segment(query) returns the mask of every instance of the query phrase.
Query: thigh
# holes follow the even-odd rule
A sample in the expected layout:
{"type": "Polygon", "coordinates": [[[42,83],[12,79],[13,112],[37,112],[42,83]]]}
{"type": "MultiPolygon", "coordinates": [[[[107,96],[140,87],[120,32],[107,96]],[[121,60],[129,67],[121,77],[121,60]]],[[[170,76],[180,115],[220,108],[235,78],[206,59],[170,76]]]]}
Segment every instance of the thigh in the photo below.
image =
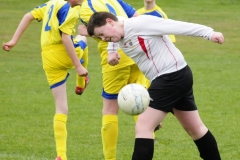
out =
{"type": "Polygon", "coordinates": [[[159,123],[162,122],[165,117],[166,117],[167,113],[159,110],[153,109],[155,108],[148,107],[143,113],[138,116],[138,119],[136,125],[136,138],[153,138],[153,134],[154,130],[159,123]]]}
{"type": "MultiPolygon", "coordinates": [[[[118,94],[122,87],[123,87],[128,84],[128,82],[130,75],[130,66],[128,66],[126,67],[120,68],[112,71],[106,72],[102,74],[103,84],[103,94],[108,94],[110,95],[108,96],[114,95],[116,96],[118,94]]],[[[106,96],[102,95],[106,98],[108,99],[107,95],[106,96]]]]}
{"type": "Polygon", "coordinates": [[[67,54],[65,50],[63,48],[61,49],[53,49],[49,51],[42,52],[42,58],[43,68],[45,72],[47,79],[48,82],[50,86],[50,88],[53,88],[62,84],[67,80],[68,74],[68,69],[72,68],[74,67],[72,62],[70,58],[67,54]]]}
{"type": "Polygon", "coordinates": [[[157,78],[153,80],[148,90],[150,97],[151,98],[149,106],[158,110],[160,110],[166,112],[172,112],[173,107],[174,108],[181,97],[181,91],[177,88],[175,87],[174,82],[169,81],[168,76],[167,78],[163,77],[157,77],[157,78]]]}
{"type": "Polygon", "coordinates": [[[193,89],[192,88],[188,88],[190,89],[182,94],[183,95],[179,101],[176,105],[175,108],[182,111],[192,111],[197,110],[197,106],[196,106],[193,93],[193,89]]]}
{"type": "Polygon", "coordinates": [[[63,84],[67,81],[69,74],[67,70],[58,70],[54,69],[56,70],[45,70],[45,74],[50,87],[50,89],[55,88],[63,84]]]}
{"type": "Polygon", "coordinates": [[[145,88],[149,88],[150,84],[150,82],[145,76],[139,69],[137,65],[135,64],[131,66],[131,70],[129,79],[128,83],[130,84],[131,83],[136,83],[141,85],[145,87],[145,88]]]}
{"type": "Polygon", "coordinates": [[[42,51],[42,56],[43,68],[46,69],[69,69],[74,67],[74,65],[72,61],[64,47],[60,45],[59,48],[55,47],[52,47],[48,50],[44,49],[43,53],[42,51]]]}
{"type": "Polygon", "coordinates": [[[83,62],[82,62],[85,66],[85,68],[88,64],[88,47],[86,41],[86,37],[78,35],[73,39],[74,43],[75,51],[77,55],[78,58],[83,60],[83,62]]]}
{"type": "Polygon", "coordinates": [[[130,71],[129,75],[128,84],[139,82],[141,82],[139,78],[139,76],[144,75],[142,74],[141,73],[141,72],[136,64],[134,64],[130,66],[130,71]]]}
{"type": "Polygon", "coordinates": [[[181,89],[182,98],[181,96],[181,98],[176,105],[175,108],[179,110],[186,111],[192,111],[197,110],[197,107],[195,103],[193,92],[193,78],[191,70],[188,66],[184,68],[184,72],[183,73],[181,78],[180,76],[180,80],[182,80],[176,86],[176,87],[181,89]]]}
{"type": "Polygon", "coordinates": [[[150,106],[157,109],[168,112],[172,111],[173,107],[179,110],[189,111],[197,109],[195,103],[194,104],[194,99],[192,91],[192,86],[193,82],[192,79],[192,75],[189,67],[187,66],[182,69],[176,72],[171,73],[163,75],[160,76],[153,80],[148,90],[151,98],[152,98],[152,101],[150,101],[150,106]]]}
{"type": "Polygon", "coordinates": [[[176,117],[182,126],[186,131],[192,138],[194,140],[201,138],[207,131],[207,129],[205,125],[203,123],[199,115],[198,110],[192,111],[181,111],[174,108],[173,110],[174,112],[175,117],[176,117]]]}
{"type": "Polygon", "coordinates": [[[63,84],[52,89],[52,93],[54,98],[56,109],[56,113],[58,113],[67,114],[68,112],[67,98],[66,89],[66,83],[63,83],[63,84]]]}

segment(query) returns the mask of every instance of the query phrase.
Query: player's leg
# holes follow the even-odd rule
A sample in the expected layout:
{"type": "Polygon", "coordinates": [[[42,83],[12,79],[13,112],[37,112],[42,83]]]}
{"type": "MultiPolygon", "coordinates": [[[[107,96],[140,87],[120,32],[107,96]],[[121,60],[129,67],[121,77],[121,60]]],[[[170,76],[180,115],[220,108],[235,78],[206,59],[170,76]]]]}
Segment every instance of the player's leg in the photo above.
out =
{"type": "Polygon", "coordinates": [[[105,160],[116,160],[116,152],[118,136],[118,115],[117,117],[118,109],[117,100],[115,99],[108,99],[104,97],[103,98],[103,107],[102,114],[103,112],[102,121],[102,126],[101,131],[103,148],[103,152],[104,154],[105,160]]]}
{"type": "Polygon", "coordinates": [[[61,85],[52,89],[52,93],[55,101],[56,111],[55,115],[54,116],[54,125],[53,123],[54,131],[54,135],[56,144],[56,148],[57,156],[62,158],[60,159],[62,160],[66,160],[67,158],[66,152],[67,148],[66,141],[67,143],[67,131],[66,126],[68,110],[67,103],[66,87],[66,83],[65,83],[61,85]]]}
{"type": "Polygon", "coordinates": [[[155,128],[159,123],[163,121],[163,120],[167,114],[168,113],[149,107],[143,113],[139,115],[138,120],[136,124],[136,128],[135,130],[136,134],[135,139],[134,151],[132,156],[132,160],[152,160],[154,149],[154,140],[153,133],[155,128]]]}
{"type": "MultiPolygon", "coordinates": [[[[128,83],[130,84],[131,83],[135,83],[139,84],[143,86],[147,89],[150,87],[150,82],[145,76],[139,69],[137,65],[135,64],[131,66],[130,76],[129,79],[128,83]]],[[[162,127],[161,123],[159,124],[155,127],[153,134],[154,139],[154,143],[156,141],[155,137],[155,133],[154,132],[158,130],[162,127]]],[[[135,123],[136,121],[137,123],[138,116],[134,116],[135,123]]]]}
{"type": "Polygon", "coordinates": [[[68,74],[67,69],[73,67],[73,65],[70,58],[66,52],[63,46],[60,45],[55,48],[54,52],[53,52],[47,48],[46,49],[45,51],[43,48],[42,56],[43,68],[44,68],[47,79],[54,98],[56,111],[54,117],[54,124],[53,124],[57,155],[62,158],[61,159],[61,160],[65,160],[67,159],[66,152],[67,148],[66,144],[67,138],[67,131],[66,127],[68,110],[67,100],[66,89],[66,81],[68,77],[68,74]]]}
{"type": "Polygon", "coordinates": [[[179,98],[180,95],[181,97],[180,89],[175,85],[180,82],[178,82],[178,72],[174,73],[172,73],[164,75],[162,75],[156,78],[152,81],[150,86],[148,89],[149,94],[151,98],[149,106],[147,110],[141,114],[140,114],[136,127],[136,138],[146,138],[142,140],[135,139],[135,146],[133,155],[132,159],[135,160],[151,160],[153,156],[154,150],[153,141],[153,137],[152,133],[153,133],[155,127],[161,122],[168,112],[171,112],[172,110],[178,102],[179,98]]]}
{"type": "Polygon", "coordinates": [[[181,93],[181,98],[173,110],[175,117],[178,119],[182,126],[185,130],[190,136],[197,146],[200,153],[200,157],[204,159],[205,160],[221,160],[220,155],[218,150],[217,143],[214,137],[211,133],[203,123],[199,115],[196,105],[194,101],[194,97],[192,87],[193,82],[192,73],[189,67],[188,66],[183,69],[182,79],[181,77],[181,82],[176,87],[183,91],[181,93]]]}
{"type": "Polygon", "coordinates": [[[122,68],[112,71],[106,72],[108,73],[103,73],[103,94],[102,92],[103,100],[103,104],[102,115],[103,113],[102,122],[102,127],[101,132],[102,136],[103,150],[105,160],[115,160],[116,158],[116,151],[118,135],[118,116],[117,116],[119,108],[117,102],[117,97],[119,92],[122,87],[126,85],[129,78],[130,67],[128,66],[123,68],[122,68]]]}
{"type": "MultiPolygon", "coordinates": [[[[128,81],[128,84],[134,83],[139,84],[145,87],[146,88],[147,88],[146,83],[145,84],[146,80],[144,74],[141,73],[143,72],[141,72],[136,64],[134,64],[130,66],[130,73],[128,81]]],[[[137,122],[138,118],[137,114],[136,116],[133,116],[133,117],[135,121],[135,123],[137,122]]]]}
{"type": "Polygon", "coordinates": [[[53,70],[55,71],[48,72],[48,80],[50,80],[53,82],[50,85],[52,92],[54,98],[56,111],[55,112],[53,124],[54,130],[54,135],[55,139],[57,156],[62,158],[60,159],[62,160],[66,160],[67,158],[66,152],[67,148],[67,143],[66,145],[67,139],[67,130],[66,125],[67,121],[68,109],[67,101],[66,86],[66,81],[68,77],[68,75],[67,70],[53,70]]]}
{"type": "MultiPolygon", "coordinates": [[[[74,40],[75,46],[75,50],[78,56],[83,67],[87,69],[88,65],[88,49],[86,37],[78,35],[77,35],[74,40]]],[[[81,95],[83,93],[89,82],[89,76],[84,77],[77,74],[76,75],[76,86],[75,93],[79,95],[81,95]]]]}
{"type": "Polygon", "coordinates": [[[68,75],[67,70],[63,71],[51,71],[45,70],[50,86],[52,93],[52,94],[54,98],[56,111],[55,112],[53,124],[56,147],[57,156],[61,157],[61,160],[66,160],[67,158],[66,153],[67,147],[66,143],[67,139],[67,131],[66,127],[68,111],[67,99],[66,90],[66,82],[68,75]],[[63,80],[58,79],[60,78],[61,76],[63,80]]]}
{"type": "Polygon", "coordinates": [[[199,116],[198,112],[197,110],[193,111],[182,111],[175,109],[174,110],[174,114],[177,118],[185,130],[190,136],[197,146],[200,154],[200,157],[205,160],[219,160],[221,159],[220,156],[216,141],[213,135],[203,123],[199,116]]]}
{"type": "Polygon", "coordinates": [[[156,126],[161,123],[169,111],[171,111],[172,107],[173,106],[168,103],[172,101],[172,99],[170,95],[173,93],[167,89],[169,88],[165,87],[166,84],[165,81],[161,78],[157,78],[152,81],[152,82],[148,90],[151,100],[148,108],[143,113],[139,115],[138,120],[136,126],[136,136],[133,155],[132,156],[132,160],[152,160],[153,155],[154,151],[154,138],[153,133],[156,126]]]}

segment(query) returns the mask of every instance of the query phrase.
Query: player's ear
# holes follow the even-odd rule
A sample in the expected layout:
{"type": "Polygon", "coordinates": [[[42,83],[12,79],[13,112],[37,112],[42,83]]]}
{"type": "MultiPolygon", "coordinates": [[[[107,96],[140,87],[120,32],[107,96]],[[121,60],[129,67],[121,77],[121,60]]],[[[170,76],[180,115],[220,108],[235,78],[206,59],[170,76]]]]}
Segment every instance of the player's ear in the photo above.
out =
{"type": "Polygon", "coordinates": [[[106,21],[107,24],[108,22],[111,26],[113,24],[113,20],[111,18],[107,18],[106,21]]]}

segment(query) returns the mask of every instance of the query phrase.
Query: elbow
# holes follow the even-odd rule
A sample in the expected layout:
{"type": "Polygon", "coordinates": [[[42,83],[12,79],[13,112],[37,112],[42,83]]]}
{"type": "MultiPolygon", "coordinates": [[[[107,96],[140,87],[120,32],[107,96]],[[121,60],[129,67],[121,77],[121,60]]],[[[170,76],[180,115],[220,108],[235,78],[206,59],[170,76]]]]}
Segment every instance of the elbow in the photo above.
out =
{"type": "Polygon", "coordinates": [[[63,44],[66,44],[67,42],[68,37],[70,40],[70,36],[67,34],[63,32],[62,33],[62,37],[61,35],[63,44]]]}
{"type": "Polygon", "coordinates": [[[24,17],[26,19],[30,21],[34,20],[35,19],[31,13],[29,12],[25,14],[24,17]]]}
{"type": "Polygon", "coordinates": [[[86,26],[82,25],[79,25],[78,28],[78,33],[83,36],[89,36],[87,30],[86,26]]]}

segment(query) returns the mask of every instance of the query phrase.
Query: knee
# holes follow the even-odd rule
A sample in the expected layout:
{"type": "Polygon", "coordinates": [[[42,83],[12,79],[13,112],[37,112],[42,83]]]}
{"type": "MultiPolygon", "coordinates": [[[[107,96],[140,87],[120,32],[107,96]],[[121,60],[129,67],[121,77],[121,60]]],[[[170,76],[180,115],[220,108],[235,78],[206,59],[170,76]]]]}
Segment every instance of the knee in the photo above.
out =
{"type": "Polygon", "coordinates": [[[117,104],[111,104],[113,105],[109,104],[105,104],[103,105],[102,114],[105,115],[110,114],[117,115],[118,113],[118,111],[119,109],[117,104]]]}
{"type": "Polygon", "coordinates": [[[83,40],[86,44],[87,42],[87,38],[86,37],[81,35],[78,35],[74,38],[76,39],[83,40]]]}
{"type": "Polygon", "coordinates": [[[138,118],[138,120],[135,127],[135,132],[138,133],[149,132],[153,133],[154,132],[154,128],[156,128],[152,126],[148,123],[146,122],[148,121],[141,121],[141,119],[139,120],[138,118]]]}
{"type": "Polygon", "coordinates": [[[184,128],[185,130],[194,141],[194,139],[198,139],[200,138],[204,135],[205,135],[208,130],[206,126],[202,123],[201,124],[193,126],[194,127],[187,127],[185,126],[184,128]]]}

